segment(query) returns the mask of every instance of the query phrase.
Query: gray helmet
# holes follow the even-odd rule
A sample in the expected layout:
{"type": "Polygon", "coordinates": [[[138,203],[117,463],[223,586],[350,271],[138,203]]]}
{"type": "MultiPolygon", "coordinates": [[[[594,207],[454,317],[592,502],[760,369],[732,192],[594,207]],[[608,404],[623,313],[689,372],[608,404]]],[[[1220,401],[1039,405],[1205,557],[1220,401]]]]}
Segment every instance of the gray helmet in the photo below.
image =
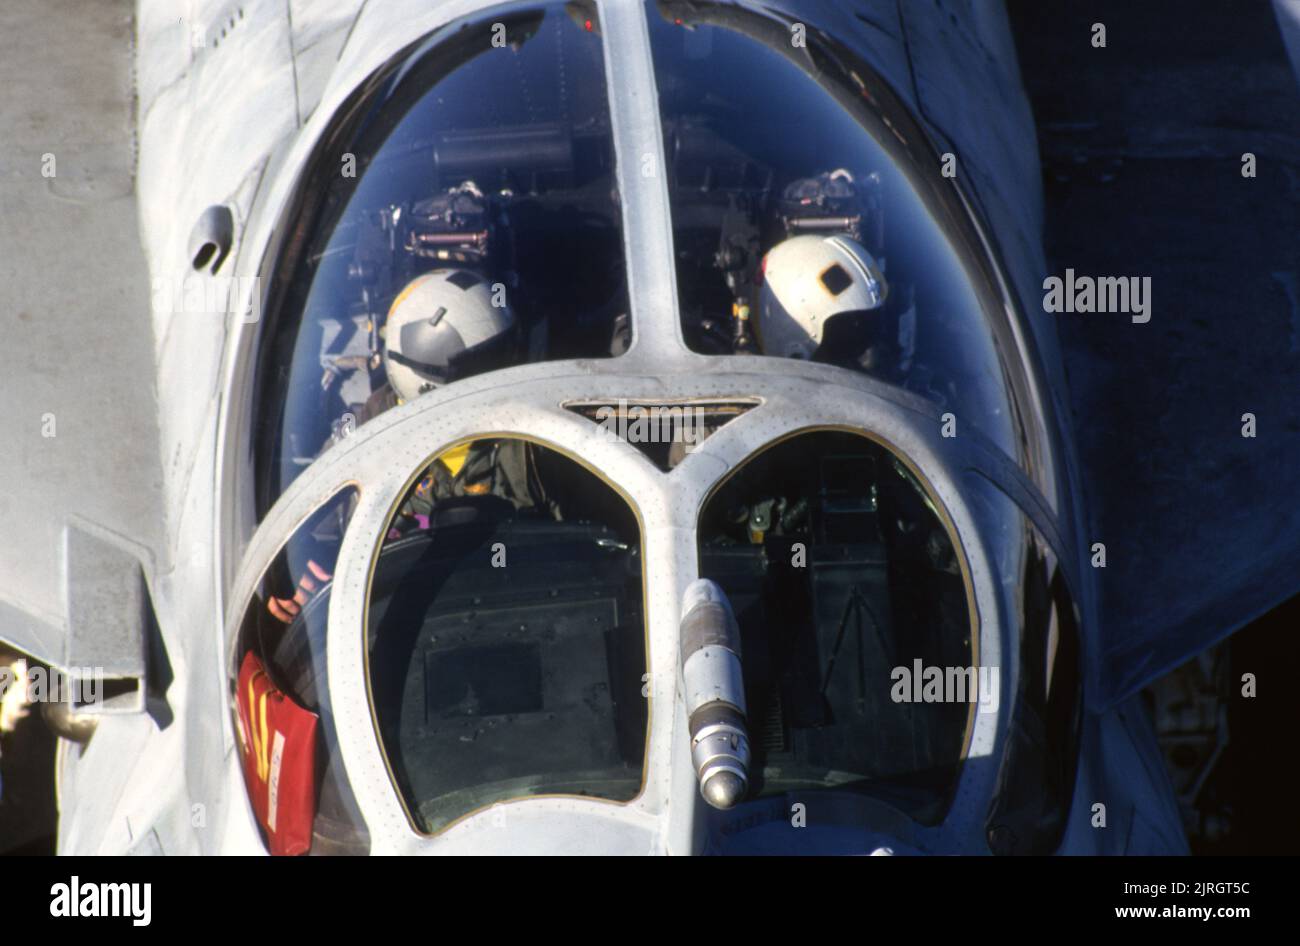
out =
{"type": "Polygon", "coordinates": [[[396,395],[404,401],[442,384],[501,365],[516,321],[508,305],[494,305],[491,288],[480,276],[465,270],[440,270],[417,277],[397,296],[389,310],[385,329],[384,362],[388,379],[396,395]]]}
{"type": "Polygon", "coordinates": [[[785,240],[774,247],[764,258],[757,324],[758,340],[765,355],[810,359],[821,343],[829,320],[839,314],[876,309],[883,305],[888,293],[888,286],[878,264],[863,246],[847,236],[802,235],[785,240]]]}

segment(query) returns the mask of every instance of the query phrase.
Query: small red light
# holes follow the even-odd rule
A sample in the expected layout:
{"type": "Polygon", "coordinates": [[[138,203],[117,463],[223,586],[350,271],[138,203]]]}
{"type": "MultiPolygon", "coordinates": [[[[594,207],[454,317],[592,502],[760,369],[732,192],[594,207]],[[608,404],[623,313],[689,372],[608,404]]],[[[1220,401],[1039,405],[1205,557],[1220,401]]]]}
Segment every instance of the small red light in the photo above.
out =
{"type": "Polygon", "coordinates": [[[674,21],[675,25],[679,26],[683,25],[683,20],[680,18],[676,18],[674,21]]]}
{"type": "Polygon", "coordinates": [[[593,23],[591,19],[587,19],[584,24],[586,31],[591,32],[593,29],[593,23]]]}

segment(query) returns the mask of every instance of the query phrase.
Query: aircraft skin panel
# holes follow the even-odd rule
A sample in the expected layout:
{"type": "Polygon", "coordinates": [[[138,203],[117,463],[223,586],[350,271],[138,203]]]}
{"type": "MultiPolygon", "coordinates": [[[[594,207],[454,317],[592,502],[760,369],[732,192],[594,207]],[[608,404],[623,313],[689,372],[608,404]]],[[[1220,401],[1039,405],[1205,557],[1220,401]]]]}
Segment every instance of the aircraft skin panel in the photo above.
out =
{"type": "MultiPolygon", "coordinates": [[[[61,769],[64,799],[77,798],[76,806],[66,806],[59,825],[60,853],[121,853],[137,846],[148,832],[163,853],[216,853],[234,837],[247,842],[249,835],[219,827],[230,814],[231,774],[239,780],[238,767],[225,764],[234,743],[227,713],[193,709],[223,705],[223,624],[213,582],[211,487],[199,478],[173,515],[177,545],[188,553],[175,559],[173,568],[155,579],[150,589],[164,661],[153,662],[146,713],[105,718],[87,750],[100,746],[100,751],[66,754],[61,769]],[[95,786],[91,791],[77,792],[78,785],[95,786]]],[[[195,459],[195,470],[207,472],[215,466],[211,437],[195,459]]],[[[256,850],[255,834],[243,850],[256,850]]],[[[242,783],[232,787],[242,793],[242,783]]]]}
{"type": "MultiPolygon", "coordinates": [[[[62,665],[67,638],[66,627],[60,615],[37,613],[34,603],[21,606],[0,599],[0,639],[6,646],[43,662],[55,665],[62,665]]],[[[6,588],[6,596],[12,595],[6,588]]]]}
{"type": "Polygon", "coordinates": [[[319,102],[364,0],[289,0],[289,15],[297,90],[299,124],[305,124],[319,102]]]}
{"type": "MultiPolygon", "coordinates": [[[[161,761],[153,754],[146,756],[146,749],[157,741],[157,732],[152,720],[143,715],[115,718],[112,740],[91,740],[74,764],[70,764],[69,757],[78,755],[75,747],[66,747],[57,758],[61,798],[76,800],[75,810],[60,819],[57,851],[61,854],[79,854],[122,853],[130,847],[132,839],[129,814],[137,814],[136,829],[146,827],[139,815],[121,804],[125,795],[141,793],[140,775],[147,773],[161,761]]],[[[162,793],[162,799],[174,795],[174,790],[162,793]]]]}
{"type": "Polygon", "coordinates": [[[0,111],[0,135],[7,144],[0,162],[0,210],[8,224],[0,230],[0,319],[9,353],[2,383],[10,444],[0,455],[0,637],[51,661],[61,659],[67,619],[64,598],[63,529],[71,515],[92,521],[135,544],[151,548],[159,544],[162,516],[152,338],[148,312],[148,278],[137,229],[134,165],[131,4],[122,0],[76,8],[30,0],[16,0],[5,7],[5,28],[0,34],[0,79],[11,107],[0,111]]]}
{"type": "MultiPolygon", "coordinates": [[[[953,154],[955,179],[975,198],[1020,306],[1032,350],[1029,360],[1040,370],[1033,399],[1051,406],[1042,424],[1069,432],[1067,418],[1054,394],[1063,387],[1064,373],[1055,325],[1041,314],[1041,283],[1047,267],[1042,247],[1043,204],[1036,132],[1012,45],[1004,7],[999,4],[974,4],[953,0],[945,5],[900,3],[907,36],[917,107],[938,138],[936,146],[953,154]]],[[[1039,488],[1059,516],[1070,522],[1073,515],[1066,498],[1070,491],[1066,470],[1052,470],[1039,479],[1039,488]]],[[[1070,439],[1067,434],[1053,445],[1056,452],[1070,439]]]]}
{"type": "MultiPolygon", "coordinates": [[[[167,397],[161,412],[161,451],[168,509],[179,509],[197,474],[209,485],[211,477],[194,469],[200,439],[213,437],[211,418],[217,395],[220,360],[231,323],[232,290],[243,284],[234,266],[248,212],[271,151],[298,128],[288,20],[283,2],[257,0],[236,6],[213,4],[195,9],[187,30],[166,29],[167,42],[189,43],[191,58],[186,70],[143,107],[140,126],[140,216],[143,239],[150,266],[150,302],[158,351],[159,388],[167,397]],[[217,274],[192,269],[190,257],[190,232],[206,208],[222,203],[232,207],[235,239],[228,260],[217,274]]],[[[157,14],[141,10],[141,46],[156,38],[142,31],[157,28],[157,14]]]]}
{"type": "Polygon", "coordinates": [[[804,17],[811,23],[815,23],[833,37],[856,51],[888,82],[895,92],[913,104],[915,98],[911,75],[911,68],[900,8],[907,6],[892,0],[872,0],[852,4],[821,0],[787,0],[777,5],[793,19],[804,17]]]}
{"type": "Polygon", "coordinates": [[[1070,854],[1125,855],[1188,855],[1188,844],[1176,806],[1172,804],[1173,790],[1142,700],[1135,695],[1105,714],[1086,716],[1083,728],[1079,767],[1067,828],[1061,849],[1070,854]]]}
{"type": "MultiPolygon", "coordinates": [[[[247,454],[235,416],[248,402],[241,370],[255,350],[260,325],[230,313],[256,292],[236,280],[255,275],[301,168],[355,87],[401,49],[448,21],[490,5],[482,0],[240,0],[140,0],[137,13],[138,205],[131,111],[130,2],[114,0],[72,24],[56,24],[41,0],[12,0],[32,22],[0,38],[0,78],[16,81],[45,112],[67,117],[65,150],[31,134],[34,110],[0,119],[24,167],[39,167],[42,150],[64,152],[105,189],[92,198],[61,183],[32,189],[29,178],[0,177],[0,198],[31,225],[22,235],[0,233],[0,285],[6,293],[0,313],[24,352],[59,351],[23,367],[14,395],[31,449],[0,455],[0,482],[23,485],[0,493],[0,522],[32,540],[0,545],[0,634],[58,651],[64,620],[59,550],[64,519],[71,511],[153,554],[149,590],[173,675],[158,710],[105,723],[91,752],[63,763],[65,799],[77,799],[60,824],[60,851],[187,853],[262,849],[245,800],[226,700],[226,628],[244,601],[227,598],[231,567],[243,599],[289,527],[284,500],[253,537],[228,529],[233,457],[247,454]],[[69,43],[91,43],[123,21],[123,42],[74,59],[102,61],[113,107],[45,81],[32,32],[58,28],[69,43]],[[233,245],[219,278],[194,273],[189,232],[204,209],[216,203],[234,211],[233,245]],[[76,277],[54,283],[38,275],[66,270],[66,232],[122,233],[119,246],[99,246],[76,277]],[[57,414],[58,438],[41,439],[40,417],[57,414]],[[27,276],[2,271],[22,259],[27,276]],[[196,277],[200,301],[186,293],[196,277]]],[[[1031,477],[1058,518],[1069,569],[1090,578],[1086,563],[1057,329],[1037,307],[1045,264],[1036,133],[1001,5],[974,0],[848,3],[776,0],[791,17],[807,16],[868,61],[916,111],[939,147],[956,152],[960,182],[974,199],[1026,320],[1016,325],[1029,376],[1049,464],[1031,477]]],[[[611,113],[625,208],[628,281],[638,330],[625,359],[593,366],[537,364],[512,370],[508,388],[552,380],[548,403],[614,389],[665,392],[691,373],[731,391],[742,375],[772,378],[769,359],[707,359],[689,352],[681,338],[666,187],[641,175],[640,154],[663,152],[641,0],[600,0],[611,113]]],[[[1112,853],[1186,850],[1140,707],[1131,701],[1088,722],[1066,849],[1112,853]],[[1083,834],[1093,796],[1111,799],[1112,832],[1083,834]]],[[[697,845],[700,815],[684,799],[700,800],[678,726],[662,724],[673,708],[665,705],[654,730],[645,796],[595,835],[582,802],[542,800],[512,815],[530,846],[683,853],[697,845]]],[[[656,687],[675,677],[675,603],[695,567],[693,544],[667,545],[685,534],[658,495],[646,530],[666,552],[647,567],[659,603],[650,619],[656,687]]],[[[423,840],[408,835],[386,774],[377,762],[363,686],[358,676],[346,685],[354,712],[344,752],[375,823],[372,850],[423,850],[423,840]]],[[[422,430],[445,424],[410,403],[367,426],[353,443],[305,473],[286,503],[302,506],[311,490],[334,490],[329,472],[398,425],[422,430]]],[[[510,399],[499,376],[461,381],[438,405],[464,398],[470,412],[510,399]]],[[[928,840],[979,849],[984,811],[970,808],[928,840]]],[[[332,610],[360,622],[363,558],[355,554],[332,610]]],[[[447,836],[445,850],[482,850],[484,831],[471,819],[447,836]]],[[[966,794],[983,798],[998,773],[976,759],[965,776],[966,794]]],[[[773,390],[802,392],[831,368],[803,364],[773,390]]],[[[735,435],[737,456],[764,443],[765,431],[741,425],[713,445],[735,435]]],[[[604,446],[594,453],[635,482],[639,461],[604,446]]],[[[707,452],[687,461],[677,479],[715,474],[720,460],[707,452]]],[[[1091,585],[1077,590],[1086,634],[1097,635],[1091,585]]],[[[378,531],[387,512],[368,500],[357,526],[378,531]]],[[[1100,669],[1097,639],[1085,644],[1094,694],[1100,669]]],[[[1001,720],[985,718],[979,736],[989,749],[1001,720]]],[[[330,663],[340,668],[357,655],[332,643],[330,663]]],[[[560,436],[580,421],[546,416],[560,436]]],[[[822,405],[833,383],[797,403],[822,405]]],[[[387,454],[365,461],[376,482],[387,454]]],[[[991,615],[994,591],[980,599],[991,615]]]]}

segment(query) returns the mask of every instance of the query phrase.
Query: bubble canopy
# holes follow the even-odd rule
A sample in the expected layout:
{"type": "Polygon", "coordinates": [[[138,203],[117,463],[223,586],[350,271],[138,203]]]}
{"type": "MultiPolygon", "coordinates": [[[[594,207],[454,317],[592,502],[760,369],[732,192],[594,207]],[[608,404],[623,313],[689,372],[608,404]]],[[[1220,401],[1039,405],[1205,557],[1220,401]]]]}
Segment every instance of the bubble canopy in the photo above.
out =
{"type": "Polygon", "coordinates": [[[528,362],[615,356],[631,343],[621,222],[601,39],[592,20],[569,4],[512,4],[450,23],[394,59],[356,92],[311,160],[287,215],[258,368],[254,446],[257,515],[260,520],[277,497],[322,452],[408,395],[479,373],[528,362]],[[434,350],[401,351],[401,340],[423,325],[440,336],[434,350]],[[445,290],[412,316],[412,287],[431,278],[445,290]],[[419,369],[436,360],[413,385],[395,383],[393,364],[419,369]],[[402,302],[402,331],[388,332],[402,302]]]}
{"type": "Polygon", "coordinates": [[[810,24],[792,25],[734,4],[652,1],[646,5],[665,152],[682,332],[692,350],[708,354],[810,355],[787,341],[793,329],[801,330],[812,358],[867,373],[918,395],[974,423],[1012,457],[1018,457],[1004,363],[994,327],[1005,320],[1002,300],[954,183],[911,113],[876,73],[810,24]]]}
{"type": "MultiPolygon", "coordinates": [[[[282,218],[256,370],[252,438],[257,520],[304,468],[347,433],[416,393],[525,363],[618,357],[633,345],[644,300],[629,299],[627,245],[634,254],[659,252],[629,232],[620,183],[600,21],[589,3],[503,5],[450,23],[395,57],[352,94],[313,153],[282,218]],[[414,355],[401,349],[402,338],[436,340],[414,355]],[[428,368],[402,385],[389,373],[428,368]],[[411,292],[433,278],[442,294],[411,292]]],[[[681,337],[698,354],[801,355],[870,375],[969,421],[1016,461],[1024,449],[1008,390],[1003,303],[994,272],[955,185],[907,108],[872,70],[811,28],[804,47],[792,50],[788,25],[747,8],[729,5],[653,3],[646,5],[663,159],[634,169],[664,169],[681,337]]]]}
{"type": "MultiPolygon", "coordinates": [[[[291,207],[258,361],[254,449],[259,548],[269,548],[320,509],[303,497],[345,496],[346,517],[327,552],[296,539],[279,565],[244,578],[243,618],[268,671],[291,697],[304,654],[332,700],[302,703],[320,714],[335,844],[387,851],[415,841],[392,826],[441,839],[485,806],[527,798],[537,811],[594,813],[590,803],[656,818],[673,792],[670,666],[674,664],[676,591],[709,569],[742,600],[760,651],[780,652],[761,619],[763,595],[799,576],[766,575],[770,547],[809,530],[826,539],[812,560],[825,588],[787,599],[790,621],[805,620],[805,683],[830,677],[828,704],[755,665],[755,686],[809,724],[816,703],[842,727],[831,735],[769,734],[760,791],[776,794],[790,786],[876,791],[887,781],[920,824],[942,824],[957,784],[990,776],[964,759],[991,750],[994,723],[983,709],[886,706],[893,729],[865,723],[861,669],[920,640],[926,664],[996,664],[1001,648],[998,605],[966,564],[978,531],[952,475],[956,448],[928,427],[933,415],[900,403],[956,410],[1015,459],[1018,451],[1001,350],[989,323],[999,303],[962,206],[919,128],[882,82],[813,31],[808,54],[791,58],[784,24],[731,5],[732,20],[708,21],[721,6],[695,4],[682,24],[647,5],[676,277],[680,341],[651,349],[663,368],[632,357],[613,363],[642,331],[627,275],[650,249],[625,240],[636,224],[624,209],[614,143],[630,153],[606,98],[619,95],[599,28],[578,3],[494,7],[416,42],[357,89],[319,145],[291,207]],[[441,299],[456,288],[508,308],[509,339],[448,372],[409,401],[383,391],[387,320],[411,282],[439,273],[441,299]],[[811,269],[812,290],[864,299],[868,309],[830,316],[810,365],[762,352],[763,260],[787,239],[826,236],[860,247],[871,266],[811,269]],[[704,404],[702,444],[663,450],[665,470],[621,437],[597,438],[573,406],[662,401],[666,389],[682,404],[704,404]],[[887,602],[905,562],[923,565],[934,591],[887,602]],[[862,754],[858,731],[915,755],[917,772],[862,754]],[[749,528],[776,509],[790,532],[749,528]],[[879,283],[858,294],[843,281],[865,272],[879,283]],[[759,372],[733,354],[764,356],[775,370],[759,372]],[[812,427],[829,432],[815,442],[785,440],[812,427]],[[746,303],[752,339],[733,330],[746,303]],[[297,603],[305,574],[317,597],[297,603]],[[838,650],[836,673],[818,661],[838,650]],[[889,521],[875,505],[911,516],[889,521]]],[[[466,342],[473,312],[440,302],[425,322],[466,342]]]]}

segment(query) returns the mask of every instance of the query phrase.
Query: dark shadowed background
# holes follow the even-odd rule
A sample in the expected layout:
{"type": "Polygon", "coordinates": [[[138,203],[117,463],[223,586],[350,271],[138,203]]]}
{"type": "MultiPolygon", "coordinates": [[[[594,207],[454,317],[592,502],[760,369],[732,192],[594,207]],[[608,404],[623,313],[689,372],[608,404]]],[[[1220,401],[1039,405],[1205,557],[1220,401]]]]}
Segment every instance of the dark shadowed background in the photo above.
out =
{"type": "Polygon", "coordinates": [[[1169,608],[1191,616],[1200,633],[1215,633],[1214,610],[1223,584],[1254,581],[1259,602],[1278,606],[1234,637],[1219,658],[1229,666],[1229,744],[1202,791],[1202,805],[1228,815],[1228,833],[1217,841],[1192,836],[1194,851],[1205,853],[1294,853],[1300,843],[1294,736],[1300,718],[1295,677],[1300,657],[1300,483],[1300,93],[1268,0],[1177,2],[1173,0],[1011,0],[1009,7],[1023,74],[1039,129],[1047,212],[1046,250],[1052,274],[1152,276],[1152,321],[1144,326],[1097,315],[1060,315],[1075,421],[1091,513],[1104,527],[1108,553],[1138,565],[1105,571],[1102,609],[1160,621],[1169,608]],[[1240,675],[1257,676],[1259,697],[1240,699],[1240,675]],[[1258,437],[1241,437],[1241,414],[1256,414],[1258,437]],[[1257,177],[1242,177],[1242,154],[1256,155],[1257,177]],[[1091,46],[1093,23],[1106,25],[1106,48],[1091,46]]]}

